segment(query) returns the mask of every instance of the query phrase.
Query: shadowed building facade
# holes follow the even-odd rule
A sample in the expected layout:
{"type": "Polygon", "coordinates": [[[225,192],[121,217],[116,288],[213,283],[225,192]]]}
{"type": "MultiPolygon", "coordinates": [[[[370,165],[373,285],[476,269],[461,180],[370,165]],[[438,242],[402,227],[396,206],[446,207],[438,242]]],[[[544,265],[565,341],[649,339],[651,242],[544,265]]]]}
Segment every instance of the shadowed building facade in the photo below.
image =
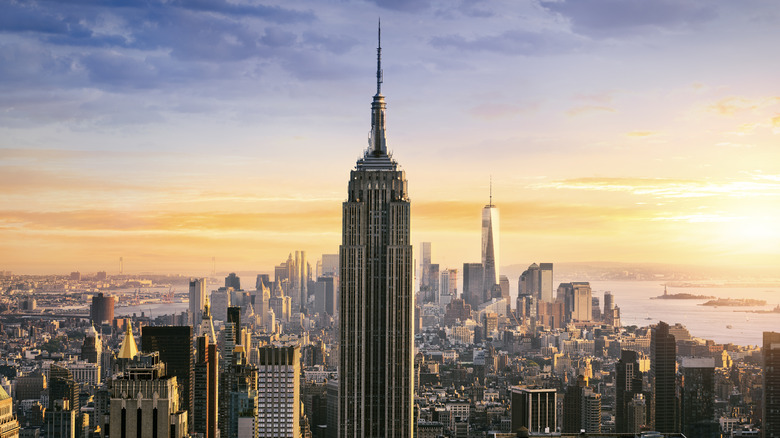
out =
{"type": "Polygon", "coordinates": [[[763,404],[763,438],[780,438],[780,333],[776,332],[763,332],[763,347],[762,351],[764,359],[764,381],[763,404]]]}
{"type": "Polygon", "coordinates": [[[405,173],[387,152],[385,134],[385,101],[381,91],[381,45],[378,49],[377,91],[372,104],[372,128],[368,148],[350,175],[347,201],[343,203],[343,239],[340,248],[340,349],[338,421],[340,437],[386,437],[411,438],[413,434],[413,328],[412,247],[410,243],[410,210],[405,173]]]}
{"type": "Polygon", "coordinates": [[[651,337],[651,363],[650,376],[653,388],[652,407],[652,416],[653,422],[651,426],[654,430],[665,433],[677,432],[678,424],[676,385],[676,347],[675,336],[671,334],[669,325],[662,321],[652,328],[651,337]]]}

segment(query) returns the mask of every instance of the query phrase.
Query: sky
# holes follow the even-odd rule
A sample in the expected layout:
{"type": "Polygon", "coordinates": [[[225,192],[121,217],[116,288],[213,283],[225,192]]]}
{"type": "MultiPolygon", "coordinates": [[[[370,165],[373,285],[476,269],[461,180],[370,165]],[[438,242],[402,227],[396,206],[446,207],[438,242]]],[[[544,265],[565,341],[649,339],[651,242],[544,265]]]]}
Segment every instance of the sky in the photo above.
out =
{"type": "Polygon", "coordinates": [[[442,269],[480,260],[480,214],[491,192],[500,212],[501,265],[601,261],[758,267],[780,277],[780,124],[780,5],[768,0],[509,0],[505,1],[351,0],[251,2],[239,0],[37,1],[0,0],[0,270],[32,274],[105,271],[116,273],[122,256],[126,272],[210,273],[214,256],[217,271],[270,271],[293,250],[306,250],[310,261],[325,253],[337,253],[341,238],[341,204],[345,199],[349,172],[366,146],[375,84],[377,19],[382,18],[383,92],[387,99],[388,146],[407,174],[412,210],[412,244],[432,241],[433,259],[442,269]]]}

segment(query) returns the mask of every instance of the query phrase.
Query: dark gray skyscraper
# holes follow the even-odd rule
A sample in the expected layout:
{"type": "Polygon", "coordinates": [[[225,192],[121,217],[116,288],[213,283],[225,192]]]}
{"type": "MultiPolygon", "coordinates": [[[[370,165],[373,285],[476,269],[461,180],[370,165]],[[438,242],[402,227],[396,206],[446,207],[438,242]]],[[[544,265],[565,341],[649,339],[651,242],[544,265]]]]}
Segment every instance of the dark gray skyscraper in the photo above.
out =
{"type": "Polygon", "coordinates": [[[652,408],[653,416],[653,423],[651,427],[662,433],[675,433],[678,425],[676,386],[676,348],[675,337],[669,332],[669,325],[662,321],[652,328],[651,337],[651,364],[650,375],[653,388],[652,408]]]}
{"type": "Polygon", "coordinates": [[[413,328],[412,247],[410,243],[410,210],[405,173],[387,152],[385,133],[385,100],[382,93],[381,44],[378,48],[377,91],[372,103],[372,123],[369,146],[350,175],[347,201],[343,203],[343,239],[340,248],[340,352],[338,416],[340,437],[384,437],[411,438],[413,434],[413,328]]]}
{"type": "Polygon", "coordinates": [[[763,438],[780,438],[780,333],[776,332],[763,332],[763,339],[764,374],[763,411],[763,438]]]}

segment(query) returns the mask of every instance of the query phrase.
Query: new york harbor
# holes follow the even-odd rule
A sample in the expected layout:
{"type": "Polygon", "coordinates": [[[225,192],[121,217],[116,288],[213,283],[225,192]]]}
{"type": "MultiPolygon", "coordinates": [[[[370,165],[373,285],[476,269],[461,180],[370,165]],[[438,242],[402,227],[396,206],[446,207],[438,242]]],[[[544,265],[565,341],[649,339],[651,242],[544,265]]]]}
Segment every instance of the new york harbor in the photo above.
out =
{"type": "Polygon", "coordinates": [[[102,1],[0,0],[0,438],[505,438],[538,437],[667,438],[780,438],[780,57],[780,6],[769,1],[683,0],[192,0],[102,1]]]}

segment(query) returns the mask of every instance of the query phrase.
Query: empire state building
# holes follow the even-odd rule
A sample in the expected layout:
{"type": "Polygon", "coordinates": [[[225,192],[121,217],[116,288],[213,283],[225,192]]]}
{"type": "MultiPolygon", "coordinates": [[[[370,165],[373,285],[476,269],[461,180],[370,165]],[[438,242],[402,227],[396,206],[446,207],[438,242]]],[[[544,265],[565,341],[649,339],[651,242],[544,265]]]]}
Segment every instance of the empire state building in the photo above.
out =
{"type": "Polygon", "coordinates": [[[371,106],[371,130],[368,147],[350,174],[347,201],[343,203],[343,239],[340,248],[340,348],[338,421],[340,438],[384,437],[409,438],[413,437],[413,323],[412,250],[410,243],[410,210],[405,173],[387,151],[385,131],[385,99],[382,93],[381,40],[377,50],[377,92],[371,106]]]}

